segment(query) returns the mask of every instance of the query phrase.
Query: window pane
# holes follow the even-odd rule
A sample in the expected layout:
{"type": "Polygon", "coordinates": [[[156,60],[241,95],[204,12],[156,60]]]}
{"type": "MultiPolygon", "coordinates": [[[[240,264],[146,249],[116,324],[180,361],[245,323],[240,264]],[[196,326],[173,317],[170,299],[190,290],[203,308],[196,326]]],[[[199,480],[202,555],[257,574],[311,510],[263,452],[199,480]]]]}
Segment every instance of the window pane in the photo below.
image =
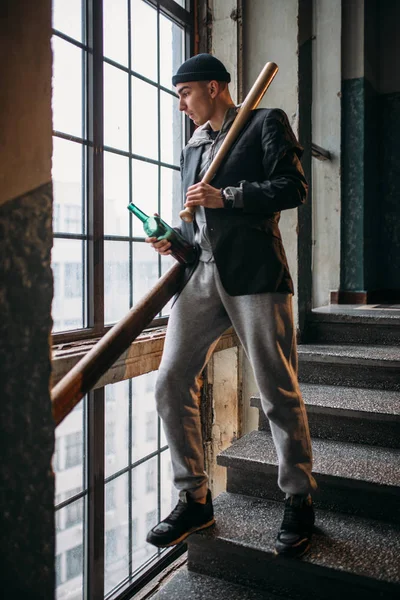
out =
{"type": "Polygon", "coordinates": [[[68,0],[68,3],[64,0],[53,0],[52,4],[53,8],[53,28],[54,28],[71,37],[79,41],[82,41],[82,0],[68,0]]]}
{"type": "Polygon", "coordinates": [[[79,137],[82,137],[82,104],[83,100],[82,93],[82,50],[58,37],[53,35],[52,39],[53,57],[53,79],[52,84],[53,90],[52,99],[53,121],[53,129],[59,131],[79,137]]]}
{"type": "Polygon", "coordinates": [[[67,580],[75,580],[78,585],[79,585],[82,579],[83,567],[83,544],[78,545],[66,551],[66,572],[67,580]]]}
{"type": "Polygon", "coordinates": [[[158,254],[149,244],[138,242],[133,243],[133,306],[154,286],[158,279],[158,254]]]}
{"type": "Polygon", "coordinates": [[[161,170],[161,216],[166,222],[173,226],[179,226],[181,222],[179,214],[183,207],[183,203],[181,187],[181,177],[179,171],[162,167],[161,170]]]}
{"type": "Polygon", "coordinates": [[[123,235],[127,236],[129,233],[129,214],[127,207],[129,200],[129,159],[119,155],[105,151],[104,154],[104,226],[106,235],[123,235]]]}
{"type": "Polygon", "coordinates": [[[105,304],[105,320],[107,324],[115,323],[127,313],[130,307],[129,304],[129,242],[105,241],[104,246],[105,304]]]}
{"type": "Polygon", "coordinates": [[[106,442],[105,475],[108,477],[127,466],[129,462],[129,381],[122,381],[118,383],[106,386],[105,391],[106,404],[105,411],[105,428],[106,442]]]}
{"type": "Polygon", "coordinates": [[[133,491],[132,512],[132,522],[136,522],[135,530],[132,537],[132,562],[133,570],[137,569],[146,560],[157,553],[157,549],[146,542],[146,537],[149,529],[155,525],[158,521],[157,484],[157,458],[155,457],[141,464],[133,470],[134,474],[135,488],[133,491]]]}
{"type": "Polygon", "coordinates": [[[63,501],[79,493],[83,489],[84,475],[84,452],[83,429],[83,399],[62,422],[56,429],[56,442],[55,453],[53,457],[53,468],[56,476],[55,478],[56,496],[60,495],[59,502],[63,501]]]}
{"type": "Polygon", "coordinates": [[[132,419],[134,423],[134,427],[132,431],[132,461],[135,462],[151,453],[157,449],[157,417],[154,393],[154,389],[157,372],[154,371],[132,379],[132,419]]]}
{"type": "MultiPolygon", "coordinates": [[[[158,169],[157,165],[138,160],[132,160],[132,197],[133,203],[138,205],[147,215],[152,215],[158,211],[158,169]]],[[[140,237],[145,236],[141,222],[136,217],[132,216],[133,231],[133,235],[140,237]]]]}
{"type": "Polygon", "coordinates": [[[53,331],[64,331],[83,327],[83,242],[79,240],[67,239],[54,239],[52,254],[52,261],[54,280],[54,295],[52,308],[52,312],[54,323],[53,331]]]}
{"type": "Polygon", "coordinates": [[[65,521],[65,527],[70,528],[78,525],[82,525],[83,519],[84,500],[85,499],[81,498],[73,502],[65,507],[66,518],[65,521]]]}
{"type": "MultiPolygon", "coordinates": [[[[157,88],[134,77],[132,77],[132,149],[133,153],[150,158],[158,159],[158,129],[157,88]]],[[[146,52],[141,51],[145,56],[146,52]]],[[[146,50],[149,47],[147,43],[146,50]]]]}
{"type": "Polygon", "coordinates": [[[179,111],[178,105],[178,101],[174,96],[162,91],[160,93],[160,114],[161,118],[160,122],[161,132],[161,161],[178,166],[180,165],[180,157],[183,144],[184,135],[183,128],[183,113],[179,111]]]}
{"type": "Polygon", "coordinates": [[[129,482],[128,472],[114,480],[106,484],[105,489],[106,508],[105,523],[105,593],[107,594],[129,575],[129,503],[127,500],[126,490],[129,482]]]}
{"type": "Polygon", "coordinates": [[[103,21],[104,25],[103,29],[104,39],[104,55],[113,60],[126,66],[128,65],[128,21],[127,0],[103,0],[103,21]]]}
{"type": "MultiPolygon", "coordinates": [[[[104,65],[104,145],[126,151],[128,150],[128,136],[129,132],[128,125],[128,75],[121,70],[106,63],[104,65]]],[[[145,112],[141,116],[142,120],[145,112]]]]}
{"type": "Polygon", "coordinates": [[[83,155],[84,147],[79,144],[56,137],[53,137],[53,146],[52,169],[54,211],[53,215],[53,227],[55,232],[72,233],[82,233],[82,218],[83,206],[82,202],[83,190],[82,172],[83,164],[83,155]]]}
{"type": "Polygon", "coordinates": [[[179,67],[184,61],[184,32],[179,26],[160,13],[160,84],[170,89],[174,89],[172,82],[172,77],[176,72],[179,67]]]}
{"type": "Polygon", "coordinates": [[[132,69],[144,76],[155,81],[157,80],[157,11],[142,0],[132,0],[131,5],[131,29],[132,69]]]}
{"type": "Polygon", "coordinates": [[[84,508],[85,497],[56,512],[56,521],[64,525],[63,530],[57,529],[56,542],[56,596],[57,600],[63,600],[67,598],[71,598],[79,600],[83,598],[83,566],[84,508]]]}

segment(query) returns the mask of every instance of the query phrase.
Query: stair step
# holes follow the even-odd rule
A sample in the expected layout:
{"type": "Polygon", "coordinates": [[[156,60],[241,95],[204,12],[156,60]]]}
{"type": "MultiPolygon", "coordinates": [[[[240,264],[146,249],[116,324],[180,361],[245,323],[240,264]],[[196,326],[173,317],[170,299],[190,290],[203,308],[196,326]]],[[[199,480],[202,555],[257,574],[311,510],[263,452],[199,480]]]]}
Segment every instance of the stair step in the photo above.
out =
{"type": "Polygon", "coordinates": [[[225,600],[229,597],[229,600],[285,600],[281,596],[277,596],[271,593],[246,587],[228,582],[217,578],[182,569],[150,599],[155,600],[219,600],[217,599],[225,600]]]}
{"type": "MultiPolygon", "coordinates": [[[[400,393],[392,391],[309,384],[300,384],[303,397],[306,404],[310,427],[312,437],[367,444],[395,448],[400,448],[400,393]]],[[[250,401],[252,405],[260,410],[259,429],[269,431],[269,423],[261,408],[261,402],[259,397],[253,397],[250,401]]]]}
{"type": "Polygon", "coordinates": [[[313,310],[307,321],[304,337],[308,343],[341,343],[364,344],[380,344],[396,346],[400,345],[400,310],[392,309],[370,309],[361,307],[332,306],[322,307],[313,310]]]}
{"type": "MultiPolygon", "coordinates": [[[[314,463],[313,470],[319,487],[314,496],[316,505],[327,509],[400,523],[400,450],[318,439],[314,439],[313,444],[314,463]]],[[[273,499],[282,499],[282,494],[277,484],[278,463],[272,437],[267,431],[254,431],[239,439],[217,457],[218,464],[228,468],[227,488],[229,492],[273,499]]]]}
{"type": "Polygon", "coordinates": [[[400,597],[400,528],[386,523],[323,511],[316,511],[316,531],[314,535],[311,551],[301,559],[291,559],[275,556],[273,550],[274,541],[282,519],[283,504],[236,494],[223,493],[215,500],[216,526],[188,538],[188,565],[190,570],[300,600],[337,600],[339,594],[344,598],[362,598],[366,600],[393,600],[400,597]]]}
{"type": "Polygon", "coordinates": [[[392,390],[400,390],[400,347],[392,346],[376,346],[342,345],[303,344],[298,346],[299,366],[299,378],[300,382],[328,385],[336,385],[366,388],[376,388],[392,390]]]}

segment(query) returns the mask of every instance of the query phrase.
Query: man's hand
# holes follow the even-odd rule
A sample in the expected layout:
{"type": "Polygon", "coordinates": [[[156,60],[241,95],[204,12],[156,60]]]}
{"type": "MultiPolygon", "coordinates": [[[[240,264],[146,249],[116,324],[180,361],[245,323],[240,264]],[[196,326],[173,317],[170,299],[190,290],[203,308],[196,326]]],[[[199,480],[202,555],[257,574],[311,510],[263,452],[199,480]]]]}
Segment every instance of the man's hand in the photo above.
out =
{"type": "Polygon", "coordinates": [[[223,208],[224,204],[221,195],[220,190],[206,183],[200,182],[189,187],[187,191],[185,207],[195,207],[200,205],[209,208],[223,208]]]}
{"type": "MultiPolygon", "coordinates": [[[[146,237],[144,242],[151,244],[152,247],[160,254],[164,256],[172,254],[171,253],[170,249],[171,247],[171,243],[166,239],[158,240],[157,237],[146,237]]],[[[155,217],[160,215],[158,213],[154,213],[155,217]]]]}
{"type": "Polygon", "coordinates": [[[171,244],[168,240],[164,239],[158,241],[156,237],[148,237],[144,239],[146,243],[150,243],[153,248],[160,254],[164,256],[169,255],[171,254],[170,247],[171,249],[171,244]]]}

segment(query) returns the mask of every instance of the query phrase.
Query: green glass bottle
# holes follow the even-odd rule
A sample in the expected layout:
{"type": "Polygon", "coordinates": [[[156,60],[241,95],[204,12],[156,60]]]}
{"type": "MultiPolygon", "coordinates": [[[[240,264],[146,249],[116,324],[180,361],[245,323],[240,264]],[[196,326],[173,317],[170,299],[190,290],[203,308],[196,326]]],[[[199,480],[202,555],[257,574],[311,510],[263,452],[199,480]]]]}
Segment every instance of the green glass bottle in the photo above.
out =
{"type": "Polygon", "coordinates": [[[197,249],[183,238],[180,234],[166,223],[158,216],[148,216],[134,204],[130,203],[127,208],[139,219],[142,221],[144,232],[150,237],[155,237],[159,240],[166,239],[171,242],[171,254],[180,264],[188,265],[192,264],[197,258],[197,249]]]}

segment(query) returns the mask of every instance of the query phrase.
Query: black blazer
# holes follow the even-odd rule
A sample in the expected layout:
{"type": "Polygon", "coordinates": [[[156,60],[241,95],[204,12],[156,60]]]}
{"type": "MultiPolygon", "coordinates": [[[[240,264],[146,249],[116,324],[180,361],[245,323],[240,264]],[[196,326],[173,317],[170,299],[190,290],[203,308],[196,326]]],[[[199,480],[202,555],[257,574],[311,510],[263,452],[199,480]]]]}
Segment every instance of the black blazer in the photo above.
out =
{"type": "MultiPolygon", "coordinates": [[[[298,207],[306,200],[307,185],[300,162],[302,150],[293,133],[285,113],[278,109],[258,109],[253,112],[248,122],[210,183],[217,188],[243,185],[243,208],[225,209],[205,209],[208,232],[220,278],[226,292],[231,296],[270,292],[293,293],[293,287],[278,225],[281,210],[298,207]]],[[[181,168],[184,196],[188,187],[197,181],[203,148],[189,145],[184,148],[181,159],[181,168]]],[[[194,243],[194,225],[182,222],[180,231],[190,242],[194,243]]],[[[187,273],[186,281],[193,270],[187,273]]]]}

